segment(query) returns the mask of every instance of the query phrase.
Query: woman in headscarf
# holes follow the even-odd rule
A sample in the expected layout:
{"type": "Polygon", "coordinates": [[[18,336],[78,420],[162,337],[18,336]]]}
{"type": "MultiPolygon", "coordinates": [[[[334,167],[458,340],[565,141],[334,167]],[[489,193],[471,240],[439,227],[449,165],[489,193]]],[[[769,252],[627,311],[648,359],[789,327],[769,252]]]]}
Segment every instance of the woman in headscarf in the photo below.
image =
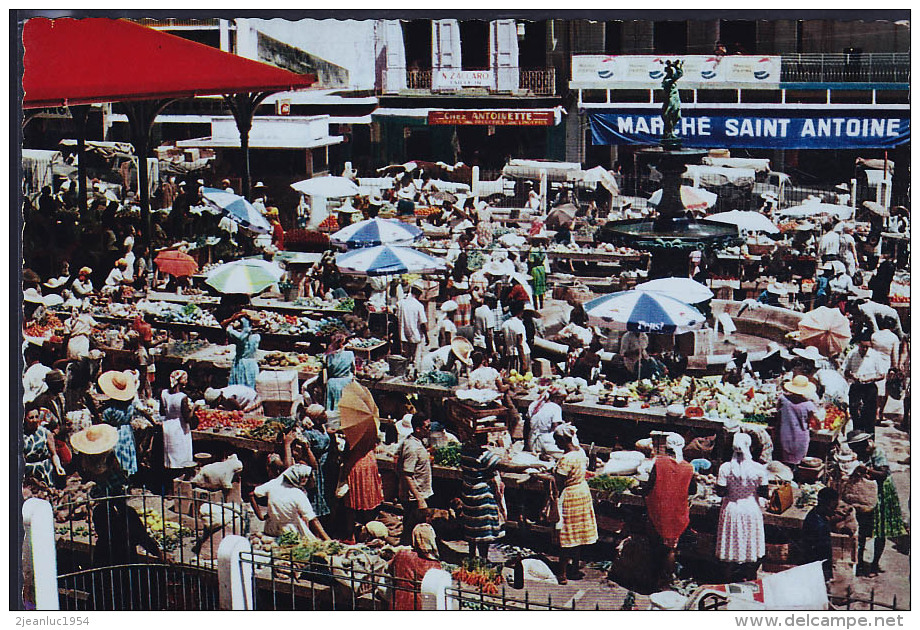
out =
{"type": "Polygon", "coordinates": [[[683,459],[684,438],[677,433],[670,433],[666,439],[665,454],[656,457],[646,485],[646,506],[650,523],[657,534],[665,551],[665,560],[661,577],[661,586],[667,586],[673,580],[677,543],[689,524],[689,511],[688,500],[694,473],[693,467],[683,459]]]}
{"type": "Polygon", "coordinates": [[[437,542],[434,528],[429,524],[423,523],[415,526],[411,534],[412,550],[403,549],[397,552],[391,561],[390,566],[394,579],[393,610],[421,610],[421,600],[418,590],[425,575],[430,569],[439,569],[443,566],[438,558],[437,542]]]}
{"type": "MultiPolygon", "coordinates": [[[[760,496],[765,503],[768,491],[768,473],[763,465],[753,460],[750,449],[751,435],[739,432],[733,436],[733,459],[720,465],[715,493],[722,497],[716,543],[716,556],[723,562],[733,565],[741,565],[743,573],[741,580],[756,580],[757,565],[765,553],[765,535],[760,496]]],[[[725,582],[736,581],[729,575],[725,582]]]]}
{"type": "Polygon", "coordinates": [[[222,322],[221,326],[226,329],[227,336],[236,348],[235,354],[231,368],[229,378],[229,385],[245,385],[255,390],[259,369],[256,356],[261,339],[260,334],[253,332],[252,323],[249,316],[242,312],[238,312],[222,322]],[[239,331],[233,326],[239,321],[239,331]]]}
{"type": "Polygon", "coordinates": [[[190,403],[188,395],[182,389],[188,382],[188,373],[183,370],[175,370],[170,375],[170,387],[161,391],[160,402],[160,414],[164,419],[162,423],[164,460],[164,465],[168,472],[178,471],[194,466],[194,455],[192,439],[192,431],[198,426],[198,420],[190,403]]]}
{"type": "Polygon", "coordinates": [[[266,522],[263,530],[266,535],[276,537],[287,531],[292,531],[302,537],[310,539],[331,540],[318,519],[304,490],[310,481],[312,472],[310,465],[296,464],[287,468],[280,477],[255,488],[251,496],[250,503],[257,518],[266,522]],[[267,512],[263,513],[256,499],[267,498],[267,512]]]}
{"type": "Polygon", "coordinates": [[[530,421],[528,439],[528,450],[538,455],[544,452],[558,452],[553,435],[554,430],[563,423],[562,410],[561,406],[567,396],[564,387],[554,384],[547,389],[540,397],[529,406],[528,411],[530,421]]]}
{"type": "Polygon", "coordinates": [[[310,404],[303,412],[301,437],[306,442],[304,455],[307,456],[308,462],[314,469],[315,484],[307,489],[307,493],[315,512],[318,517],[323,517],[330,514],[331,510],[328,504],[325,481],[328,461],[330,453],[335,453],[337,449],[336,441],[334,437],[335,431],[326,425],[327,417],[326,412],[322,405],[316,404],[310,404]]]}
{"type": "Polygon", "coordinates": [[[353,352],[344,349],[347,336],[344,332],[336,331],[332,336],[324,357],[325,377],[326,390],[325,407],[328,412],[336,411],[342,392],[346,385],[354,380],[355,366],[355,357],[353,352]]]}
{"type": "Polygon", "coordinates": [[[90,277],[92,273],[92,268],[85,266],[79,269],[77,277],[73,282],[71,286],[71,291],[76,298],[81,300],[93,293],[94,289],[92,281],[90,277]]]}
{"type": "Polygon", "coordinates": [[[561,488],[559,499],[559,520],[556,526],[562,551],[558,573],[559,584],[565,584],[568,579],[581,579],[584,575],[579,569],[582,548],[595,543],[598,538],[597,526],[592,497],[586,478],[588,458],[577,442],[575,426],[565,423],[556,428],[553,434],[557,447],[565,453],[557,464],[554,471],[557,487],[561,488]]]}
{"type": "Polygon", "coordinates": [[[272,227],[271,240],[272,245],[280,251],[284,250],[285,234],[284,230],[280,222],[278,207],[271,206],[266,209],[265,215],[272,227]]]}
{"type": "Polygon", "coordinates": [[[101,375],[98,380],[99,387],[109,399],[101,413],[101,418],[104,423],[117,428],[118,438],[115,448],[115,454],[122,471],[129,478],[137,473],[138,467],[137,451],[134,433],[131,422],[135,414],[134,400],[137,392],[138,386],[137,380],[131,372],[110,371],[101,375]]]}

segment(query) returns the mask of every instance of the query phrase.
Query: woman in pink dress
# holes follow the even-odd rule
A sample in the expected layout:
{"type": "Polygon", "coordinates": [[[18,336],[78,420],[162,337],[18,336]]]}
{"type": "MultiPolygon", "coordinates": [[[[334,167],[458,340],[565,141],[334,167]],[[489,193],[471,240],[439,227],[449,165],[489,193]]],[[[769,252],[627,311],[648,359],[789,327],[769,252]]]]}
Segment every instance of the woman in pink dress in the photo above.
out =
{"type": "MultiPolygon", "coordinates": [[[[762,511],[758,495],[766,499],[768,488],[768,476],[766,468],[752,458],[750,450],[751,438],[748,434],[738,432],[733,439],[733,459],[720,465],[715,492],[723,498],[720,512],[716,543],[716,556],[727,565],[728,569],[740,567],[742,571],[741,580],[756,580],[757,565],[765,553],[765,535],[762,511]]],[[[734,576],[728,575],[725,582],[732,582],[734,576]]]]}
{"type": "Polygon", "coordinates": [[[418,590],[425,575],[430,569],[440,569],[442,565],[438,558],[437,545],[434,530],[430,524],[423,523],[415,526],[412,532],[412,549],[397,551],[391,562],[390,567],[394,577],[393,610],[421,610],[421,600],[418,590]]]}

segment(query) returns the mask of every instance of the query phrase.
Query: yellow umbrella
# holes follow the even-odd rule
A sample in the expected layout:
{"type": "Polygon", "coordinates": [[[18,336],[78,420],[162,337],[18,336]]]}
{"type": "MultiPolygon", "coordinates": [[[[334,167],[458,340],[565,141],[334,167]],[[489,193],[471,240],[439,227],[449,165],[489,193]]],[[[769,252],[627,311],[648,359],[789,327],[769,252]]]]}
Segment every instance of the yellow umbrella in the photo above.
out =
{"type": "Polygon", "coordinates": [[[820,307],[805,314],[798,324],[799,340],[805,346],[814,345],[824,356],[832,356],[843,350],[851,340],[851,332],[849,320],[836,308],[820,307]]]}
{"type": "Polygon", "coordinates": [[[378,408],[370,391],[365,387],[353,381],[344,387],[338,406],[340,417],[340,426],[349,449],[349,455],[346,459],[353,464],[375,448],[380,424],[378,408]]]}

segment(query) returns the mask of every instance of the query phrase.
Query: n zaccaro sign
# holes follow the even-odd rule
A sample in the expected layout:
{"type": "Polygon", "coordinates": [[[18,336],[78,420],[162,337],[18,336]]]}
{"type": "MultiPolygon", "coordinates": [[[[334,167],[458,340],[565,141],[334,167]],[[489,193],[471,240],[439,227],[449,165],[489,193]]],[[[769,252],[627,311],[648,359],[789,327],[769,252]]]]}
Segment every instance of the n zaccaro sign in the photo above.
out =
{"type": "MultiPolygon", "coordinates": [[[[892,148],[910,141],[910,120],[907,111],[854,111],[829,113],[821,110],[769,111],[685,110],[676,130],[686,147],[701,148],[717,147],[736,148],[815,149],[892,148]]],[[[659,143],[663,130],[663,122],[657,110],[624,109],[588,111],[594,145],[650,145],[659,143]]]]}
{"type": "Polygon", "coordinates": [[[487,88],[492,86],[494,82],[494,76],[491,70],[470,70],[437,69],[433,71],[432,82],[433,89],[454,89],[468,87],[482,87],[487,88]]]}
{"type": "Polygon", "coordinates": [[[428,125],[479,125],[502,126],[553,126],[555,122],[555,115],[553,111],[518,110],[460,110],[456,111],[444,110],[433,110],[428,112],[428,125]]]}
{"type": "Polygon", "coordinates": [[[573,55],[571,88],[598,89],[622,87],[640,87],[659,88],[664,75],[665,61],[682,59],[684,74],[678,86],[685,89],[726,86],[736,84],[752,87],[776,88],[780,81],[781,67],[781,56],[746,56],[736,55],[728,56],[706,55],[623,55],[611,56],[599,55],[573,55]]]}

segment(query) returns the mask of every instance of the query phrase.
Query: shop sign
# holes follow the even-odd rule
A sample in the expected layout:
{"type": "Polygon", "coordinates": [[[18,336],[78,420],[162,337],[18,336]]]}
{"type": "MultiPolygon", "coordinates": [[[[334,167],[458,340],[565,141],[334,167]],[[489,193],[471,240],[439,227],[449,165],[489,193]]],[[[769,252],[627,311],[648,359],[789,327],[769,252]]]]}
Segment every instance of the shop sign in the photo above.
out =
{"type": "MultiPolygon", "coordinates": [[[[888,111],[830,114],[815,109],[813,114],[800,110],[743,112],[726,110],[690,111],[685,110],[676,130],[685,147],[704,148],[718,147],[733,148],[810,149],[892,148],[910,141],[910,119],[904,116],[904,112],[888,111]]],[[[664,123],[658,111],[628,109],[588,111],[594,145],[652,145],[660,143],[664,123]]]]}
{"type": "Polygon", "coordinates": [[[459,111],[431,110],[428,114],[428,125],[478,125],[501,126],[553,126],[555,122],[555,113],[551,111],[519,110],[467,110],[459,111]]]}
{"type": "Polygon", "coordinates": [[[279,99],[276,104],[277,115],[286,116],[290,115],[291,111],[291,99],[279,99]]]}
{"type": "Polygon", "coordinates": [[[464,70],[442,69],[433,71],[433,87],[440,89],[449,88],[480,87],[489,88],[494,84],[494,76],[492,70],[474,70],[476,71],[464,70]]]}
{"type": "Polygon", "coordinates": [[[780,81],[781,65],[781,56],[756,56],[734,55],[728,56],[706,55],[664,55],[660,56],[650,55],[573,55],[572,60],[572,86],[587,89],[608,89],[627,86],[632,88],[641,87],[660,88],[667,60],[682,60],[684,74],[679,83],[679,87],[688,89],[712,87],[716,88],[741,84],[747,87],[759,87],[777,88],[780,81]]]}

